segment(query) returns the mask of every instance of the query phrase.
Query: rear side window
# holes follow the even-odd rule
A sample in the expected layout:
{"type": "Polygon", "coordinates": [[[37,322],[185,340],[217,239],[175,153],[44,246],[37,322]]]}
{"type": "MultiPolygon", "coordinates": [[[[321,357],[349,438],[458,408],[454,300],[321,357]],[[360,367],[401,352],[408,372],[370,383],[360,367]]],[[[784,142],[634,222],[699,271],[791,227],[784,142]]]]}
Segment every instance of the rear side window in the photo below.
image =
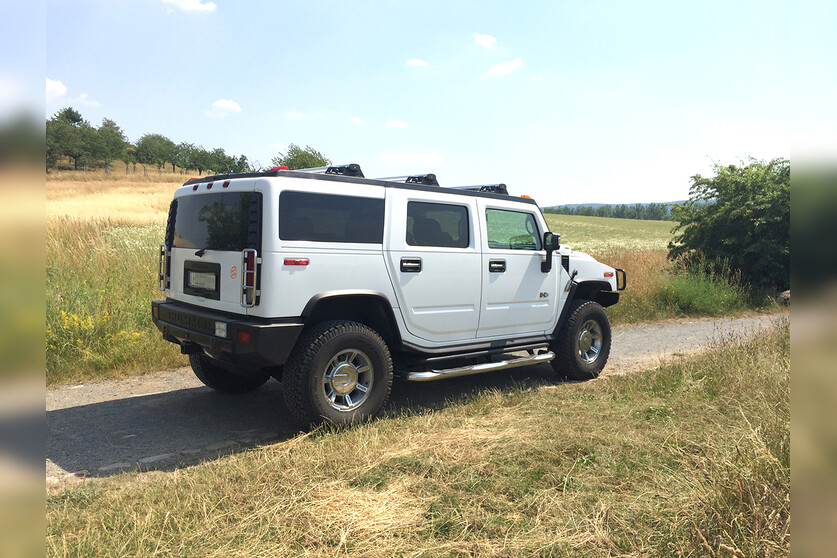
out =
{"type": "Polygon", "coordinates": [[[531,213],[493,209],[486,209],[486,216],[488,244],[489,248],[500,249],[533,250],[538,250],[540,246],[538,228],[534,217],[531,213]]]}
{"type": "Polygon", "coordinates": [[[254,192],[222,192],[184,196],[179,198],[172,204],[167,235],[171,234],[173,247],[238,251],[248,248],[258,248],[261,225],[261,194],[254,192]],[[173,215],[173,235],[171,229],[173,215]]]}
{"type": "Polygon", "coordinates": [[[284,240],[300,240],[320,242],[362,243],[382,243],[384,220],[384,199],[288,191],[280,193],[279,204],[279,237],[284,240]]]}
{"type": "Polygon", "coordinates": [[[469,230],[468,209],[464,206],[419,202],[408,202],[406,240],[408,245],[460,248],[465,248],[469,246],[469,230]]]}

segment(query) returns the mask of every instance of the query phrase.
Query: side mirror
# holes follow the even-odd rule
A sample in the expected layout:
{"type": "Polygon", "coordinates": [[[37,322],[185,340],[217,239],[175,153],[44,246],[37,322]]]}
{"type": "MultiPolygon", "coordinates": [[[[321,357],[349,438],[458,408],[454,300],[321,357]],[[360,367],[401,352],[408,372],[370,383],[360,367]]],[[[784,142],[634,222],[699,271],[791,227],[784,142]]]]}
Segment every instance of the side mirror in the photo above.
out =
{"type": "Polygon", "coordinates": [[[542,272],[547,273],[551,271],[552,267],[552,252],[560,248],[560,234],[549,232],[545,232],[543,236],[543,247],[546,252],[546,257],[544,261],[542,261],[541,266],[542,272]]]}
{"type": "Polygon", "coordinates": [[[544,249],[547,251],[552,251],[560,249],[560,234],[554,233],[548,231],[544,233],[543,242],[544,249]]]}

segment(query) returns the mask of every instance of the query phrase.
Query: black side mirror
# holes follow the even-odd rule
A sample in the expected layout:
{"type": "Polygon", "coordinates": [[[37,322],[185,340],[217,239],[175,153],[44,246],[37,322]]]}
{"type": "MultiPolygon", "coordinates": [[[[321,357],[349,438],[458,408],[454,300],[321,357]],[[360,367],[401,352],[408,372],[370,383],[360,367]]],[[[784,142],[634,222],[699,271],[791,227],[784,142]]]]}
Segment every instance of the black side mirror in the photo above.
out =
{"type": "Polygon", "coordinates": [[[548,231],[544,233],[543,243],[544,249],[551,252],[560,248],[560,234],[554,233],[548,231]]]}
{"type": "Polygon", "coordinates": [[[547,273],[551,271],[552,267],[552,252],[560,248],[560,234],[554,233],[548,231],[543,234],[543,246],[546,251],[546,259],[541,263],[542,272],[547,273]]]}

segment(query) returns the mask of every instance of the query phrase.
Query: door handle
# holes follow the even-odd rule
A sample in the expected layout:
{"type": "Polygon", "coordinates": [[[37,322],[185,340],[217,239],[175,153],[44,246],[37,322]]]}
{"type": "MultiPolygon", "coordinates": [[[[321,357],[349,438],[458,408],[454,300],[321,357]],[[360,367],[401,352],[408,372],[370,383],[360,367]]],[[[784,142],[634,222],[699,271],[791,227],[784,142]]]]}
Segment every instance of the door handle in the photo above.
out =
{"type": "Polygon", "coordinates": [[[496,273],[500,273],[505,272],[506,268],[506,260],[489,260],[489,272],[496,273]]]}
{"type": "Polygon", "coordinates": [[[400,268],[401,272],[410,273],[416,273],[421,272],[422,268],[422,260],[419,258],[402,258],[400,261],[400,268]]]}

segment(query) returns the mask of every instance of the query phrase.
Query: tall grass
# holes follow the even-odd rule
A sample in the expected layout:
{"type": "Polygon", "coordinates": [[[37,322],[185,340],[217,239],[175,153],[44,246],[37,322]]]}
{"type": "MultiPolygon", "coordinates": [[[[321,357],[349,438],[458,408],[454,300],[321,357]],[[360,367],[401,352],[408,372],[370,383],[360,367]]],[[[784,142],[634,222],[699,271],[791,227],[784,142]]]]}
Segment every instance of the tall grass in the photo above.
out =
{"type": "Polygon", "coordinates": [[[48,220],[46,234],[46,257],[47,383],[68,382],[96,376],[103,376],[182,365],[184,361],[174,346],[163,342],[150,319],[150,301],[159,296],[154,281],[157,263],[153,247],[159,243],[164,234],[163,226],[137,226],[117,224],[106,220],[79,220],[61,218],[48,220]]]}
{"type": "Polygon", "coordinates": [[[392,416],[351,429],[320,432],[172,472],[133,473],[103,480],[91,480],[49,493],[47,507],[47,551],[50,556],[137,556],[141,555],[212,556],[513,556],[787,556],[790,542],[789,407],[789,328],[786,324],[747,343],[730,338],[715,350],[636,375],[606,378],[591,382],[489,390],[448,406],[392,416]]]}

